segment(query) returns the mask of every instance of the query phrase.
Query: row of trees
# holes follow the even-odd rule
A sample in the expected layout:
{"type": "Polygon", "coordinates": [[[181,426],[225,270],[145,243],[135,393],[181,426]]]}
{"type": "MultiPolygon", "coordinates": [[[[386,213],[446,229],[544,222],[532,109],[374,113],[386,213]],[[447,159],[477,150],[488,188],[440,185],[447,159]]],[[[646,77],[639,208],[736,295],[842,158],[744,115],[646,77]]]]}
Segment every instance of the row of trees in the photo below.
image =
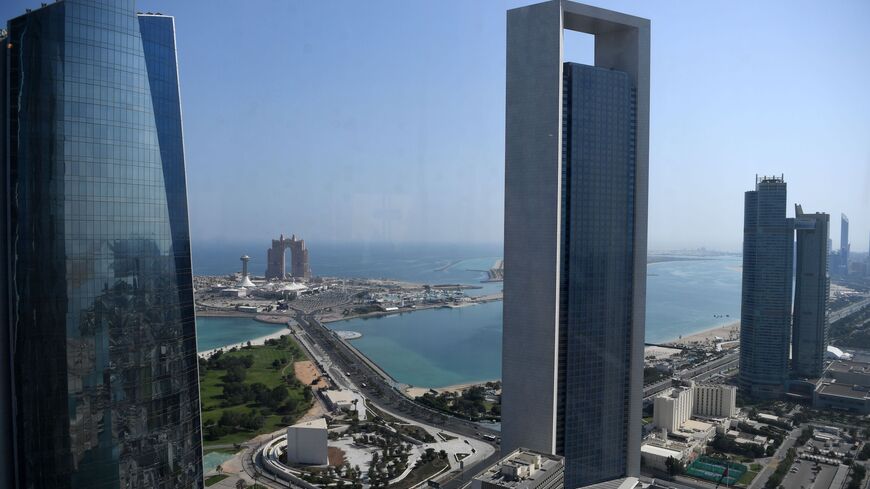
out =
{"type": "Polygon", "coordinates": [[[491,406],[488,411],[485,402],[485,397],[486,389],[482,386],[474,386],[465,390],[459,395],[450,392],[445,393],[435,394],[431,392],[427,392],[422,396],[417,397],[417,401],[436,409],[453,413],[459,414],[472,419],[479,419],[489,416],[495,418],[500,417],[500,405],[496,403],[491,406]]]}
{"type": "Polygon", "coordinates": [[[796,455],[796,452],[794,448],[790,448],[782,462],[777,467],[773,474],[769,478],[765,484],[764,489],[775,489],[779,487],[793,463],[796,455]]]}
{"type": "Polygon", "coordinates": [[[266,407],[281,414],[285,414],[294,411],[296,407],[296,401],[289,397],[289,391],[286,386],[280,385],[270,389],[265,385],[261,383],[254,383],[249,385],[240,383],[229,383],[224,385],[224,399],[223,404],[227,406],[232,406],[254,402],[262,407],[266,407]]]}
{"type": "Polygon", "coordinates": [[[866,475],[866,471],[865,467],[860,464],[854,463],[850,466],[852,471],[849,483],[845,489],[860,489],[862,485],[862,482],[866,475]]]}
{"type": "Polygon", "coordinates": [[[730,453],[752,458],[760,458],[766,456],[772,456],[775,451],[774,445],[770,445],[766,448],[758,443],[738,443],[734,440],[722,434],[717,434],[714,438],[710,445],[716,451],[724,453],[730,453]]]}
{"type": "Polygon", "coordinates": [[[228,410],[223,412],[217,423],[213,421],[207,421],[204,426],[204,438],[207,440],[216,440],[226,435],[240,431],[254,431],[261,428],[265,425],[266,417],[256,409],[252,409],[246,412],[240,411],[232,411],[228,410]]]}

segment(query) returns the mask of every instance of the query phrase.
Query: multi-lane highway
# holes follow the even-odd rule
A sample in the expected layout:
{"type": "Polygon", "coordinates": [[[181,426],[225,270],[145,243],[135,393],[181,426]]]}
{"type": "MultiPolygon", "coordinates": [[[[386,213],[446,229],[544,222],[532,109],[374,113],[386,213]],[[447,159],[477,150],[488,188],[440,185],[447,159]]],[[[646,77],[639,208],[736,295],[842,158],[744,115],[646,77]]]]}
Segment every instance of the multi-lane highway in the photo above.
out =
{"type": "Polygon", "coordinates": [[[470,438],[481,440],[493,445],[496,451],[485,459],[465,467],[460,473],[456,473],[453,478],[441,486],[450,489],[455,489],[468,482],[470,475],[495,462],[499,456],[498,444],[492,440],[500,436],[499,432],[470,421],[465,420],[437,411],[413,401],[395,388],[394,382],[375,365],[315,319],[314,314],[300,314],[295,317],[301,333],[305,335],[303,341],[313,343],[328,359],[329,365],[321,365],[334,378],[344,377],[371,402],[388,414],[396,414],[470,438]]]}

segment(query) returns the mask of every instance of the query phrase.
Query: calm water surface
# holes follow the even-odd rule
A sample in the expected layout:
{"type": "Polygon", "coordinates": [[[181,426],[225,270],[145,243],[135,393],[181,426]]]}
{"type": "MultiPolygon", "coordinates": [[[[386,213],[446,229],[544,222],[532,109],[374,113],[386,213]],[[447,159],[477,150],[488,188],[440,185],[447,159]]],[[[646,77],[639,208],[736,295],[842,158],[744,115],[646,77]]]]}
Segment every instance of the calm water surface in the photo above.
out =
{"type": "Polygon", "coordinates": [[[326,324],[330,329],[356,331],[363,334],[362,339],[352,340],[352,344],[392,376],[399,382],[417,386],[440,387],[468,382],[498,379],[501,374],[501,349],[502,303],[498,301],[478,305],[456,308],[427,309],[398,315],[366,319],[356,319],[326,324]]]}
{"type": "Polygon", "coordinates": [[[221,347],[244,342],[272,334],[285,329],[287,326],[262,323],[249,318],[241,317],[197,317],[197,349],[201,352],[221,347]]]}
{"type": "MultiPolygon", "coordinates": [[[[435,309],[379,318],[351,320],[329,324],[329,328],[359,331],[364,337],[353,341],[354,345],[400,382],[418,386],[435,387],[500,378],[502,306],[501,301],[457,309],[435,309]]],[[[740,319],[741,257],[730,256],[710,259],[664,262],[648,265],[646,342],[657,343],[740,319]]],[[[428,284],[459,283],[482,286],[469,294],[481,295],[501,291],[501,283],[481,283],[487,269],[500,257],[501,251],[498,247],[402,246],[376,245],[310,245],[312,266],[316,273],[329,276],[388,278],[428,284]]],[[[257,338],[282,329],[243,318],[198,318],[198,343],[200,351],[257,338]]],[[[194,266],[199,274],[221,274],[236,271],[239,253],[244,252],[254,255],[248,246],[198,249],[194,256],[194,266]]]]}

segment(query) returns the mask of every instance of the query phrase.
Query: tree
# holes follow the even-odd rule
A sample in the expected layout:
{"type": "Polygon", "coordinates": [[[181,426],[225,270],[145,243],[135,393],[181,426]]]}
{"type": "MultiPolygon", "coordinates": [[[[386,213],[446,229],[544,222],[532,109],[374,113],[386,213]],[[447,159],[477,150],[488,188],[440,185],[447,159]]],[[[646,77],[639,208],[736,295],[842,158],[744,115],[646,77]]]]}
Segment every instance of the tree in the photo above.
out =
{"type": "Polygon", "coordinates": [[[666,461],[666,466],[669,476],[673,477],[682,474],[684,470],[684,466],[682,462],[678,460],[671,456],[669,456],[666,461]]]}
{"type": "Polygon", "coordinates": [[[247,482],[241,479],[239,479],[236,483],[235,485],[236,489],[246,489],[248,486],[247,482]]]}

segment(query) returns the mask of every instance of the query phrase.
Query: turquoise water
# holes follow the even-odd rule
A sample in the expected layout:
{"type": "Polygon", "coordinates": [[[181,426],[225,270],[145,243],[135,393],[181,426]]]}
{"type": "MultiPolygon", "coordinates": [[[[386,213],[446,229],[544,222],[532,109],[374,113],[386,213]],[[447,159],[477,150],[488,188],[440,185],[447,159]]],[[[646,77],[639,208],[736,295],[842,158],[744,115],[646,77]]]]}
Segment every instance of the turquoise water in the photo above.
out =
{"type": "Polygon", "coordinates": [[[679,261],[655,263],[648,266],[647,297],[646,342],[657,343],[674,339],[681,335],[685,335],[739,320],[741,295],[741,258],[732,256],[707,260],[679,261]],[[713,315],[724,316],[717,319],[713,315]]]}
{"type": "Polygon", "coordinates": [[[248,341],[286,329],[287,326],[262,323],[246,317],[197,317],[197,348],[199,352],[248,341]]]}
{"type": "Polygon", "coordinates": [[[357,319],[326,324],[330,329],[358,331],[363,334],[362,338],[352,341],[353,345],[400,382],[422,387],[441,387],[460,383],[498,379],[501,375],[501,349],[502,303],[497,301],[467,307],[431,309],[377,318],[357,319]]]}
{"type": "MultiPolygon", "coordinates": [[[[456,309],[434,309],[378,318],[358,319],[328,324],[331,329],[359,331],[363,337],[351,343],[399,382],[424,387],[441,387],[462,383],[500,378],[502,306],[500,301],[456,309]]],[[[658,343],[739,319],[741,278],[739,258],[729,257],[706,260],[663,262],[650,265],[648,271],[646,342],[658,343]]]]}
{"type": "Polygon", "coordinates": [[[203,469],[205,474],[211,471],[216,469],[217,466],[228,460],[235,455],[230,453],[216,452],[212,452],[203,456],[203,469]]]}
{"type": "MultiPolygon", "coordinates": [[[[500,378],[501,319],[502,315],[501,301],[466,308],[426,310],[396,316],[331,323],[330,328],[360,331],[364,336],[352,343],[399,381],[418,386],[435,387],[500,378]]],[[[703,260],[662,262],[648,265],[646,342],[657,343],[740,319],[741,257],[732,256],[703,260]]],[[[321,275],[353,277],[384,277],[429,284],[458,283],[477,285],[483,288],[469,291],[469,295],[486,295],[501,290],[502,283],[480,283],[486,276],[485,272],[499,257],[501,250],[493,247],[403,246],[342,245],[312,246],[312,267],[321,275]]],[[[254,339],[282,329],[243,318],[198,318],[198,342],[200,351],[254,339]]],[[[197,252],[194,264],[199,273],[230,273],[236,268],[238,253],[253,247],[234,248],[216,248],[210,253],[197,252]],[[205,257],[199,264],[196,259],[205,257]]]]}

